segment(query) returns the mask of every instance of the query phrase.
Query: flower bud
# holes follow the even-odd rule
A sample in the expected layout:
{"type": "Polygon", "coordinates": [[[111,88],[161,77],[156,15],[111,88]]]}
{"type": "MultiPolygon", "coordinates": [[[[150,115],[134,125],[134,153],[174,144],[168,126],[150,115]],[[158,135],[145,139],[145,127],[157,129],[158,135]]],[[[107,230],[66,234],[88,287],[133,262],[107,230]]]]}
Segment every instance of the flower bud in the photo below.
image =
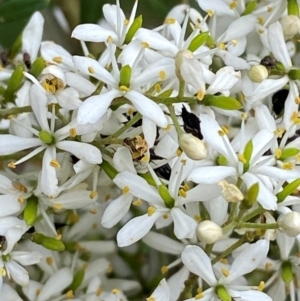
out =
{"type": "Polygon", "coordinates": [[[207,157],[207,150],[205,145],[204,142],[197,138],[191,134],[186,133],[179,136],[179,145],[180,147],[190,159],[195,160],[201,160],[207,157]]]}
{"type": "Polygon", "coordinates": [[[225,180],[221,180],[223,181],[218,182],[218,186],[219,184],[222,188],[222,195],[227,202],[234,202],[234,203],[242,201],[244,198],[244,196],[238,187],[233,184],[229,183],[225,180]]]}
{"type": "Polygon", "coordinates": [[[124,42],[124,44],[129,44],[132,40],[138,29],[141,28],[143,20],[142,15],[141,15],[135,19],[131,25],[126,35],[124,42]]]}
{"type": "Polygon", "coordinates": [[[295,237],[300,234],[300,213],[298,212],[293,212],[293,211],[282,215],[279,217],[278,222],[279,230],[289,236],[294,237],[295,237]]]}
{"type": "Polygon", "coordinates": [[[35,221],[37,215],[38,203],[38,199],[36,196],[32,195],[27,200],[27,204],[24,210],[23,216],[25,221],[27,225],[33,225],[35,221]]]}
{"type": "Polygon", "coordinates": [[[285,40],[288,40],[292,38],[297,34],[299,33],[300,29],[300,18],[294,15],[286,15],[288,16],[284,16],[280,21],[280,25],[281,24],[285,40]]]}
{"type": "Polygon", "coordinates": [[[254,82],[256,83],[260,83],[268,77],[268,71],[266,67],[262,65],[252,65],[248,73],[249,78],[254,82]]]}
{"type": "Polygon", "coordinates": [[[221,227],[215,223],[209,220],[205,220],[205,221],[199,223],[197,228],[196,230],[196,234],[199,240],[202,241],[207,244],[212,244],[219,240],[222,236],[223,235],[221,227]]]}
{"type": "Polygon", "coordinates": [[[283,281],[287,284],[289,284],[293,279],[293,271],[291,262],[287,261],[286,261],[282,263],[281,268],[281,277],[283,281]]]}
{"type": "Polygon", "coordinates": [[[45,67],[46,67],[46,63],[43,57],[40,57],[36,59],[33,63],[31,67],[30,74],[31,74],[35,77],[37,78],[42,72],[45,67]]]}
{"type": "Polygon", "coordinates": [[[48,237],[40,233],[35,233],[32,238],[32,241],[37,244],[41,245],[47,249],[54,251],[63,251],[65,248],[65,246],[63,242],[54,238],[50,237],[48,237]]]}
{"type": "Polygon", "coordinates": [[[40,81],[45,90],[50,93],[54,94],[58,91],[64,89],[66,85],[65,78],[63,71],[58,67],[54,65],[47,66],[49,67],[44,68],[41,74],[41,79],[40,81]]]}
{"type": "Polygon", "coordinates": [[[83,269],[79,269],[81,270],[77,271],[70,286],[69,285],[69,290],[72,290],[74,292],[81,284],[83,280],[85,275],[85,270],[83,269]]]}

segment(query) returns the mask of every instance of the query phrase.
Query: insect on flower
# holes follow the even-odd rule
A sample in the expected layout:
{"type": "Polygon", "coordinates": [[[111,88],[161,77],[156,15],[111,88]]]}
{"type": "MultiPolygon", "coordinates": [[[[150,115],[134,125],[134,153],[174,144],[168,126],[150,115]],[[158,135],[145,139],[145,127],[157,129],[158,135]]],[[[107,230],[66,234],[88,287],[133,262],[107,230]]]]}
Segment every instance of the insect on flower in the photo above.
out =
{"type": "Polygon", "coordinates": [[[202,140],[203,138],[203,136],[201,132],[200,123],[201,122],[199,118],[194,114],[187,111],[185,107],[186,106],[182,106],[182,111],[181,115],[184,125],[183,124],[184,129],[187,133],[191,134],[196,137],[202,140]]]}
{"type": "Polygon", "coordinates": [[[131,139],[132,138],[125,138],[123,142],[123,145],[128,148],[131,154],[133,159],[136,160],[134,159],[140,160],[148,150],[148,145],[146,141],[139,135],[135,137],[131,139]]]}
{"type": "Polygon", "coordinates": [[[272,56],[268,55],[261,59],[260,64],[264,66],[269,70],[275,67],[277,63],[277,60],[272,56]]]}
{"type": "Polygon", "coordinates": [[[287,89],[282,89],[273,94],[272,99],[273,110],[276,115],[282,115],[284,110],[285,102],[289,93],[289,90],[287,89]]]}

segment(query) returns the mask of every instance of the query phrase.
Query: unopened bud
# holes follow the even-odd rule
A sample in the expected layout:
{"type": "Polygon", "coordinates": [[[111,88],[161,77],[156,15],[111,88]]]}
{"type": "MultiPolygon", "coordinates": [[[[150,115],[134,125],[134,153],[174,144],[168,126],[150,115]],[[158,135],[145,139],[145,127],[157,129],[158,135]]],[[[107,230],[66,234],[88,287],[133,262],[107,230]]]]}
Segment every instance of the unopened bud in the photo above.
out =
{"type": "Polygon", "coordinates": [[[293,279],[293,271],[291,262],[287,261],[286,261],[282,263],[281,268],[281,277],[283,281],[287,284],[289,284],[293,279]]]}
{"type": "Polygon", "coordinates": [[[279,230],[289,236],[294,237],[295,237],[300,234],[300,213],[298,212],[293,212],[293,211],[282,215],[279,217],[278,222],[279,230]]]}
{"type": "Polygon", "coordinates": [[[124,42],[124,44],[129,44],[132,40],[135,34],[139,28],[141,28],[143,20],[142,15],[141,15],[135,19],[131,25],[126,35],[124,42]]]}
{"type": "Polygon", "coordinates": [[[207,157],[207,150],[205,145],[204,142],[197,138],[191,134],[186,133],[179,136],[179,145],[180,147],[190,159],[195,160],[201,160],[207,157]]]}
{"type": "Polygon", "coordinates": [[[23,215],[25,221],[27,225],[33,225],[35,221],[37,215],[38,203],[38,199],[36,196],[32,195],[27,199],[27,203],[23,215]]]}
{"type": "Polygon", "coordinates": [[[260,83],[265,80],[268,76],[268,71],[266,67],[262,65],[252,65],[248,73],[249,78],[254,82],[256,83],[260,83]]]}
{"type": "Polygon", "coordinates": [[[238,187],[233,184],[229,183],[225,180],[221,180],[223,181],[218,182],[218,186],[219,184],[222,188],[222,195],[227,202],[234,202],[234,203],[242,201],[244,198],[244,196],[238,187]]]}
{"type": "Polygon", "coordinates": [[[215,223],[209,220],[206,220],[199,223],[197,228],[196,231],[197,236],[200,241],[202,241],[207,244],[212,244],[219,240],[222,236],[223,235],[221,227],[215,223]]]}
{"type": "Polygon", "coordinates": [[[292,38],[299,33],[300,29],[300,18],[294,15],[286,15],[280,20],[280,24],[281,24],[285,40],[288,40],[292,38]]]}
{"type": "Polygon", "coordinates": [[[124,66],[123,66],[120,71],[120,78],[119,87],[124,86],[128,88],[130,87],[131,73],[131,67],[128,65],[124,66]]]}
{"type": "Polygon", "coordinates": [[[32,241],[37,244],[41,245],[47,249],[54,251],[63,251],[65,248],[65,246],[63,242],[54,238],[50,237],[48,237],[40,233],[35,233],[32,238],[32,241]]]}

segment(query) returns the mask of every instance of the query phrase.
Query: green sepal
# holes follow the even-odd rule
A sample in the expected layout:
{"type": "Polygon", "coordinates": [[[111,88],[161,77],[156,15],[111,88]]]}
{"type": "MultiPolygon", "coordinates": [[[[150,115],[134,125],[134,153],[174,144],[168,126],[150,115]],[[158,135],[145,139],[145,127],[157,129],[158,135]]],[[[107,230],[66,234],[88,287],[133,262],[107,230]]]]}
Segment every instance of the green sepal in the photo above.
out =
{"type": "Polygon", "coordinates": [[[140,16],[135,19],[131,25],[128,31],[127,32],[124,42],[124,44],[129,44],[132,40],[135,34],[139,28],[141,28],[143,20],[143,18],[141,14],[140,16]]]}
{"type": "Polygon", "coordinates": [[[152,176],[149,172],[145,172],[147,173],[139,173],[138,175],[144,179],[146,180],[149,185],[157,187],[156,186],[156,184],[152,176]]]}
{"type": "Polygon", "coordinates": [[[288,73],[288,77],[292,80],[299,80],[300,78],[300,69],[291,69],[288,73]]]}
{"type": "Polygon", "coordinates": [[[161,196],[164,201],[165,204],[167,208],[173,208],[174,206],[175,201],[172,196],[171,196],[167,187],[163,185],[159,185],[158,188],[159,195],[161,196]]]}
{"type": "Polygon", "coordinates": [[[287,8],[288,14],[289,15],[295,15],[295,16],[299,17],[299,9],[298,5],[297,0],[288,0],[287,8]]]}
{"type": "Polygon", "coordinates": [[[207,38],[209,34],[208,32],[203,32],[195,37],[191,42],[188,48],[191,52],[193,52],[199,48],[201,46],[206,43],[207,38]]]}
{"type": "Polygon", "coordinates": [[[11,255],[9,254],[5,254],[7,255],[2,255],[2,260],[5,262],[9,262],[11,259],[11,255]]]}
{"type": "Polygon", "coordinates": [[[118,173],[118,172],[111,164],[104,160],[103,161],[100,165],[100,166],[111,180],[113,180],[116,176],[118,173]]]}
{"type": "Polygon", "coordinates": [[[214,95],[205,95],[204,99],[201,102],[201,104],[203,104],[207,106],[211,106],[226,110],[238,110],[242,108],[243,107],[241,103],[237,100],[235,98],[223,96],[223,95],[218,96],[214,95]]]}
{"type": "Polygon", "coordinates": [[[232,301],[232,299],[225,287],[222,285],[217,285],[215,289],[215,293],[216,293],[220,300],[225,301],[232,301]]]}
{"type": "Polygon", "coordinates": [[[33,63],[31,68],[30,70],[30,74],[31,74],[35,77],[37,78],[42,72],[45,67],[46,67],[46,63],[43,57],[38,57],[33,63]]]}
{"type": "Polygon", "coordinates": [[[282,153],[279,159],[282,160],[284,160],[291,157],[295,156],[299,153],[299,149],[295,148],[288,148],[286,149],[282,149],[282,153]]]}
{"type": "Polygon", "coordinates": [[[169,89],[165,91],[158,95],[159,98],[169,98],[172,94],[173,93],[173,89],[169,89]]]}
{"type": "Polygon", "coordinates": [[[240,209],[248,210],[249,209],[254,205],[257,200],[257,198],[259,191],[259,185],[260,184],[256,183],[249,187],[246,193],[243,201],[241,202],[240,209]]]}
{"type": "Polygon", "coordinates": [[[250,1],[246,6],[245,10],[242,14],[241,16],[243,16],[251,14],[255,9],[257,5],[257,1],[250,1]]]}
{"type": "Polygon", "coordinates": [[[217,163],[217,165],[223,166],[227,166],[228,161],[226,157],[222,155],[218,156],[216,161],[217,163]]]}
{"type": "Polygon", "coordinates": [[[75,289],[78,289],[81,284],[83,280],[85,275],[85,270],[83,269],[81,269],[77,271],[74,276],[73,280],[68,289],[68,290],[72,290],[73,292],[77,290],[75,289]]]}
{"type": "Polygon", "coordinates": [[[292,281],[294,277],[293,273],[292,266],[291,262],[287,261],[286,261],[282,263],[281,268],[281,277],[283,281],[287,284],[288,284],[292,281]]]}
{"type": "Polygon", "coordinates": [[[131,73],[131,67],[128,65],[124,66],[123,66],[120,71],[120,78],[119,87],[123,86],[130,87],[131,73]]]}
{"type": "Polygon", "coordinates": [[[215,46],[215,42],[211,35],[208,35],[206,39],[206,46],[210,48],[211,49],[215,48],[216,44],[215,46]]]}
{"type": "Polygon", "coordinates": [[[252,140],[249,140],[245,147],[244,152],[244,154],[243,154],[246,161],[246,163],[244,163],[244,172],[248,171],[251,158],[253,150],[253,144],[252,140]]]}
{"type": "Polygon", "coordinates": [[[43,130],[39,132],[39,139],[45,143],[49,145],[53,144],[55,142],[55,138],[52,135],[52,134],[47,131],[43,130]]]}
{"type": "Polygon", "coordinates": [[[283,202],[285,198],[291,194],[297,189],[300,184],[300,178],[297,179],[286,185],[283,189],[283,190],[276,194],[277,200],[278,203],[283,202]]]}
{"type": "Polygon", "coordinates": [[[54,251],[63,251],[65,248],[65,246],[63,242],[54,238],[50,237],[48,237],[40,233],[35,233],[32,238],[32,241],[37,244],[41,245],[47,249],[54,251]]]}
{"type": "Polygon", "coordinates": [[[11,47],[8,53],[8,58],[11,60],[13,60],[16,56],[21,50],[22,46],[22,36],[20,33],[19,35],[14,42],[11,47]]]}
{"type": "Polygon", "coordinates": [[[14,95],[18,90],[20,88],[23,81],[24,75],[23,76],[24,66],[20,65],[16,67],[16,68],[12,74],[9,81],[5,92],[4,93],[4,97],[5,103],[14,101],[14,95]]]}
{"type": "Polygon", "coordinates": [[[35,195],[31,195],[27,200],[27,203],[23,213],[23,218],[27,225],[29,226],[33,225],[35,221],[37,216],[38,204],[38,199],[35,195]]]}

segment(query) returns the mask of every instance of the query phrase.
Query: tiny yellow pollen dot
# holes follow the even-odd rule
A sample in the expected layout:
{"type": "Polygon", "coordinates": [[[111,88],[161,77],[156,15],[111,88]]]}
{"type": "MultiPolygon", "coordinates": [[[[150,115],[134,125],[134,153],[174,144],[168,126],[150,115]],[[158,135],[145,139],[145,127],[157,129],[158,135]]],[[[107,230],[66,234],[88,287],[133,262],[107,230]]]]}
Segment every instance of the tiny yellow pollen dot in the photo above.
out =
{"type": "Polygon", "coordinates": [[[90,199],[92,199],[98,195],[97,191],[94,190],[90,192],[92,193],[89,194],[90,199]]]}
{"type": "Polygon", "coordinates": [[[187,161],[188,160],[184,159],[182,160],[181,161],[182,165],[185,166],[187,162],[187,161]]]}
{"type": "Polygon", "coordinates": [[[264,32],[264,30],[259,29],[258,32],[259,34],[263,34],[264,32]]]}
{"type": "Polygon", "coordinates": [[[53,258],[51,257],[47,257],[46,260],[46,262],[50,267],[53,263],[53,258]]]}
{"type": "Polygon", "coordinates": [[[219,46],[219,47],[221,50],[225,50],[227,46],[225,45],[227,44],[221,43],[219,46]]]}
{"type": "Polygon", "coordinates": [[[189,186],[186,182],[183,187],[184,190],[187,191],[191,188],[189,186]]]}
{"type": "Polygon", "coordinates": [[[300,154],[298,154],[294,157],[296,157],[297,162],[300,162],[300,154]]]}
{"type": "Polygon", "coordinates": [[[62,239],[62,235],[60,234],[59,234],[54,238],[57,240],[61,240],[62,239]]]}
{"type": "Polygon", "coordinates": [[[89,73],[94,74],[95,72],[94,68],[90,66],[88,68],[89,73]]]}
{"type": "Polygon", "coordinates": [[[195,216],[193,217],[195,221],[200,222],[202,221],[202,219],[200,215],[196,214],[197,215],[193,215],[195,216]]]}
{"type": "Polygon", "coordinates": [[[203,293],[200,293],[195,296],[195,300],[198,300],[204,297],[203,293]]]}
{"type": "Polygon", "coordinates": [[[41,293],[41,289],[37,289],[36,292],[36,296],[37,296],[41,293]]]}
{"type": "Polygon", "coordinates": [[[57,63],[59,64],[63,62],[63,58],[59,56],[56,56],[55,58],[54,56],[52,60],[57,63]]]}
{"type": "Polygon", "coordinates": [[[127,26],[129,24],[129,20],[127,19],[125,19],[124,22],[124,26],[127,26]]]}
{"type": "Polygon", "coordinates": [[[162,266],[161,268],[161,272],[162,274],[166,274],[168,271],[168,267],[166,266],[162,266]]]}
{"type": "Polygon", "coordinates": [[[150,298],[146,298],[146,301],[155,301],[157,300],[153,297],[148,297],[150,298]]]}
{"type": "Polygon", "coordinates": [[[97,229],[98,225],[97,223],[94,223],[92,226],[93,229],[97,229]]]}
{"type": "Polygon", "coordinates": [[[183,152],[179,149],[176,150],[176,155],[179,157],[182,153],[183,152]]]}
{"type": "Polygon", "coordinates": [[[248,119],[247,118],[247,113],[243,112],[241,115],[241,118],[244,120],[248,119]]]}
{"type": "Polygon", "coordinates": [[[19,197],[18,198],[18,202],[21,204],[25,203],[24,202],[24,198],[21,196],[19,197]]]}
{"type": "Polygon", "coordinates": [[[282,155],[282,150],[279,148],[278,147],[275,151],[275,155],[276,159],[279,159],[282,155]]]}
{"type": "Polygon", "coordinates": [[[149,43],[145,42],[142,42],[141,45],[143,48],[149,48],[150,47],[149,43]]]}
{"type": "Polygon", "coordinates": [[[106,202],[110,200],[111,199],[111,195],[109,194],[108,193],[105,197],[105,200],[104,201],[106,202]]]}
{"type": "Polygon", "coordinates": [[[71,213],[68,218],[71,223],[77,223],[79,220],[79,215],[72,213],[71,213]]]}
{"type": "Polygon", "coordinates": [[[187,194],[185,190],[184,189],[180,189],[179,192],[179,196],[184,197],[182,198],[186,198],[187,194]]]}
{"type": "Polygon", "coordinates": [[[146,155],[144,156],[143,157],[140,161],[141,162],[149,163],[148,162],[150,161],[150,157],[146,155]]]}
{"type": "Polygon", "coordinates": [[[226,277],[230,276],[229,275],[229,271],[225,269],[221,269],[222,274],[226,277]]]}
{"type": "Polygon", "coordinates": [[[268,12],[272,12],[273,11],[273,7],[272,6],[268,6],[267,10],[268,12]]]}
{"type": "Polygon", "coordinates": [[[135,206],[139,206],[142,205],[143,202],[139,199],[135,200],[132,204],[135,206]]]}
{"type": "Polygon", "coordinates": [[[162,71],[159,72],[159,77],[163,80],[167,79],[166,78],[166,72],[162,70],[162,71]]]}
{"type": "Polygon", "coordinates": [[[123,195],[124,194],[126,194],[130,191],[130,187],[129,186],[125,186],[122,190],[123,195]]]}
{"type": "Polygon", "coordinates": [[[238,41],[234,39],[230,42],[232,42],[233,46],[237,46],[238,42],[238,41]]]}
{"type": "Polygon", "coordinates": [[[232,1],[229,6],[230,9],[234,9],[237,5],[237,1],[232,1]]]}
{"type": "Polygon", "coordinates": [[[113,295],[114,293],[115,295],[120,293],[120,290],[116,288],[111,291],[113,295]]]}
{"type": "Polygon", "coordinates": [[[282,166],[282,169],[287,170],[293,170],[294,168],[294,164],[289,162],[285,162],[282,166]]]}
{"type": "Polygon", "coordinates": [[[6,274],[6,270],[4,268],[0,268],[0,275],[1,273],[2,277],[5,277],[7,273],[6,274]]]}
{"type": "Polygon", "coordinates": [[[298,96],[296,97],[295,98],[295,102],[296,104],[300,104],[300,97],[298,96]]]}
{"type": "Polygon", "coordinates": [[[264,281],[261,281],[258,287],[258,290],[261,291],[264,289],[265,285],[264,281]]]}
{"type": "Polygon", "coordinates": [[[147,211],[148,216],[152,216],[156,210],[154,207],[149,207],[147,211]]]}
{"type": "Polygon", "coordinates": [[[258,23],[262,25],[264,24],[264,18],[262,17],[258,17],[258,23]]]}
{"type": "Polygon", "coordinates": [[[63,207],[63,205],[59,203],[56,203],[52,206],[56,209],[62,209],[63,207]]]}
{"type": "Polygon", "coordinates": [[[102,289],[100,286],[96,291],[96,296],[100,296],[102,293],[102,289]]]}
{"type": "Polygon", "coordinates": [[[71,290],[69,290],[66,294],[66,298],[69,299],[73,299],[74,297],[73,291],[71,290]]]}
{"type": "Polygon", "coordinates": [[[213,11],[209,9],[206,11],[209,17],[212,17],[214,15],[214,11],[213,11]]]}
{"type": "Polygon", "coordinates": [[[274,135],[277,137],[282,138],[283,134],[285,131],[285,129],[281,128],[282,129],[279,128],[274,131],[274,135]]]}
{"type": "Polygon", "coordinates": [[[161,85],[157,83],[154,85],[155,92],[159,93],[160,91],[161,93],[161,85]]]}
{"type": "Polygon", "coordinates": [[[61,167],[59,163],[56,159],[52,159],[50,162],[50,166],[54,167],[55,168],[60,168],[61,167]]]}
{"type": "Polygon", "coordinates": [[[265,269],[269,270],[267,269],[269,269],[273,266],[271,262],[268,262],[267,264],[266,262],[265,269]]]}
{"type": "Polygon", "coordinates": [[[228,264],[228,262],[227,258],[223,258],[219,261],[224,264],[228,264]]]}
{"type": "Polygon", "coordinates": [[[120,91],[123,92],[128,92],[129,90],[129,88],[127,86],[123,85],[122,84],[119,88],[120,91]]]}
{"type": "Polygon", "coordinates": [[[69,133],[71,137],[76,137],[77,136],[77,132],[76,128],[70,128],[69,133]]]}
{"type": "Polygon", "coordinates": [[[168,213],[165,213],[165,215],[164,213],[162,217],[165,219],[168,219],[169,216],[168,213]]]}
{"type": "Polygon", "coordinates": [[[227,126],[223,125],[222,127],[221,125],[221,128],[227,136],[228,132],[229,134],[229,128],[227,126]]]}
{"type": "Polygon", "coordinates": [[[18,190],[22,192],[27,193],[28,190],[27,189],[24,185],[18,182],[13,181],[12,184],[13,187],[18,190]]]}
{"type": "Polygon", "coordinates": [[[243,164],[247,163],[247,161],[244,155],[245,154],[238,154],[238,158],[240,162],[244,163],[243,164]]]}
{"type": "Polygon", "coordinates": [[[169,24],[175,24],[176,23],[176,19],[174,18],[166,18],[164,23],[169,24]]]}
{"type": "Polygon", "coordinates": [[[16,168],[16,166],[14,162],[10,162],[10,164],[9,162],[7,166],[14,169],[16,168]]]}
{"type": "Polygon", "coordinates": [[[88,211],[92,214],[97,214],[98,212],[99,211],[95,208],[93,209],[91,209],[88,211]]]}
{"type": "Polygon", "coordinates": [[[196,97],[199,101],[203,100],[205,93],[203,90],[199,90],[196,96],[196,97]]]}
{"type": "Polygon", "coordinates": [[[113,42],[113,38],[110,36],[108,36],[107,41],[107,43],[112,43],[113,42]]]}
{"type": "Polygon", "coordinates": [[[203,291],[202,287],[198,287],[196,291],[197,291],[198,294],[203,292],[203,291]]]}

